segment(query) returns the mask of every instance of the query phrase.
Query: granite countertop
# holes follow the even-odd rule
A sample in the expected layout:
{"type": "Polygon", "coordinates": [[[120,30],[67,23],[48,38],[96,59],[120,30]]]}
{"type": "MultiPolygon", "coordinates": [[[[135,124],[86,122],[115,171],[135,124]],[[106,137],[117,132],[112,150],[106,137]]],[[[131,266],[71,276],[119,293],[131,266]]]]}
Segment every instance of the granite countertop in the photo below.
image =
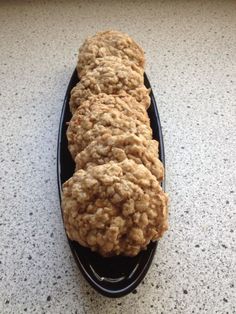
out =
{"type": "Polygon", "coordinates": [[[0,70],[0,188],[1,192],[0,223],[0,313],[90,313],[153,313],[157,314],[182,313],[236,313],[236,228],[235,184],[236,180],[236,111],[235,107],[236,53],[236,1],[83,1],[0,1],[0,43],[1,47],[0,70]],[[133,293],[120,299],[109,299],[97,294],[85,281],[78,270],[71,254],[63,228],[57,188],[56,164],[57,136],[61,109],[67,85],[75,65],[78,48],[86,37],[98,31],[111,28],[127,32],[137,40],[146,51],[147,70],[159,108],[163,129],[166,154],[166,188],[170,196],[170,229],[159,243],[154,261],[145,279],[133,293]]]}

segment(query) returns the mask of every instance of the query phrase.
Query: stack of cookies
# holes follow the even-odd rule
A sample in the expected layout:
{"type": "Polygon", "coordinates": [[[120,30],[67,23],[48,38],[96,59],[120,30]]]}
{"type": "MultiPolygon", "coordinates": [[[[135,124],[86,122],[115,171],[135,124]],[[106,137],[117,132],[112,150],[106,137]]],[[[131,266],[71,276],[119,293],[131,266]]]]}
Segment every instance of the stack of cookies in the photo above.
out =
{"type": "Polygon", "coordinates": [[[149,90],[144,86],[144,52],[128,35],[115,31],[100,32],[85,41],[79,51],[77,69],[80,82],[71,90],[70,109],[73,115],[68,125],[67,133],[68,147],[76,166],[74,175],[63,186],[63,192],[62,205],[65,225],[68,237],[97,252],[104,256],[120,255],[134,256],[147,247],[150,242],[159,239],[167,228],[167,197],[160,185],[164,171],[162,163],[158,158],[158,142],[152,139],[152,132],[149,119],[146,110],[150,104],[149,90]]]}

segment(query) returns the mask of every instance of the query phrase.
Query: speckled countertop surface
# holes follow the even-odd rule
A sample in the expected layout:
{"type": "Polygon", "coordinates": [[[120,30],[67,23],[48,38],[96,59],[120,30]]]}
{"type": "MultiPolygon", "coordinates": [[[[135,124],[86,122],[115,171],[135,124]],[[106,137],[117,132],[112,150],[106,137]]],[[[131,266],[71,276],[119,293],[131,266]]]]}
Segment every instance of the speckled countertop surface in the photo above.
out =
{"type": "Polygon", "coordinates": [[[236,313],[236,210],[235,206],[236,156],[236,111],[235,107],[236,53],[236,1],[98,1],[31,2],[21,1],[0,1],[0,173],[0,313],[129,313],[187,313],[236,313]],[[75,65],[77,49],[88,35],[107,28],[112,28],[126,31],[146,49],[147,69],[159,107],[163,128],[166,152],[167,188],[171,198],[170,215],[170,230],[160,242],[153,264],[143,283],[131,295],[115,300],[111,300],[98,295],[83,279],[74,262],[64,233],[60,211],[57,187],[56,163],[57,136],[61,107],[68,82],[75,65]]]}

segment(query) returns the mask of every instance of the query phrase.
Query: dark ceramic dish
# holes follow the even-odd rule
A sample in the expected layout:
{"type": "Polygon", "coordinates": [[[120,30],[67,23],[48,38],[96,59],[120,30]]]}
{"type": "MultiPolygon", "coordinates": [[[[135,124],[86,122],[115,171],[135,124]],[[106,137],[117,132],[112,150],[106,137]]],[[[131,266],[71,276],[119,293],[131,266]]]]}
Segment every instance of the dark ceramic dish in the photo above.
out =
{"type": "MultiPolygon", "coordinates": [[[[148,245],[147,250],[141,252],[135,257],[123,257],[121,256],[108,258],[104,258],[75,242],[68,239],[70,247],[74,256],[78,266],[86,280],[100,293],[108,297],[120,297],[126,295],[136,288],[139,283],[143,280],[149,268],[154,256],[157,245],[157,241],[148,245]]],[[[74,71],[68,86],[62,110],[60,123],[58,140],[57,163],[58,184],[60,200],[61,198],[62,188],[62,184],[73,175],[74,169],[74,163],[68,150],[66,134],[67,125],[66,124],[71,118],[69,107],[70,90],[78,83],[77,71],[74,71]]],[[[148,110],[148,114],[150,119],[153,132],[153,138],[159,141],[159,158],[164,164],[164,151],[163,140],[159,115],[153,93],[151,91],[151,105],[148,110]]],[[[150,84],[146,75],[145,76],[145,84],[147,88],[151,88],[150,84]]]]}

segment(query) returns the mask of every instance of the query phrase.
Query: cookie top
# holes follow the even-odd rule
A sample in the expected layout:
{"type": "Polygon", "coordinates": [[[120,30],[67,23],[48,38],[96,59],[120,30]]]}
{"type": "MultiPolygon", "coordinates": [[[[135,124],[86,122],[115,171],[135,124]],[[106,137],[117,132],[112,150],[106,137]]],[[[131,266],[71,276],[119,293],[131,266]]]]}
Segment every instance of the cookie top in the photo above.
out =
{"type": "Polygon", "coordinates": [[[95,139],[100,136],[104,134],[118,135],[126,133],[134,134],[147,139],[152,139],[152,130],[149,125],[144,123],[133,116],[129,116],[120,111],[116,109],[109,111],[105,108],[103,108],[96,111],[89,112],[89,114],[80,114],[80,110],[76,111],[69,123],[67,131],[68,147],[70,151],[73,158],[95,139]]]}
{"type": "Polygon", "coordinates": [[[116,31],[103,31],[105,32],[100,32],[90,38],[86,39],[84,43],[79,50],[79,55],[78,59],[77,68],[78,74],[80,78],[85,75],[89,68],[94,67],[95,63],[98,58],[103,58],[109,56],[115,56],[120,58],[124,61],[130,61],[142,69],[144,68],[145,57],[144,56],[144,52],[140,46],[131,38],[126,34],[116,31]]]}
{"type": "Polygon", "coordinates": [[[130,159],[134,160],[138,164],[142,164],[147,167],[154,176],[159,180],[163,180],[164,169],[162,164],[158,157],[158,142],[154,140],[148,140],[144,138],[140,138],[133,134],[123,134],[115,136],[108,134],[104,134],[90,143],[85,149],[76,156],[75,161],[77,170],[82,169],[87,169],[92,166],[101,165],[106,163],[110,161],[120,162],[126,159],[130,159]]]}
{"type": "Polygon", "coordinates": [[[75,114],[87,115],[92,112],[100,110],[107,111],[111,111],[115,109],[123,113],[128,116],[132,116],[146,124],[150,125],[150,121],[146,110],[134,97],[124,92],[119,95],[109,95],[102,93],[90,97],[85,101],[77,108],[77,113],[75,114]]]}
{"type": "Polygon", "coordinates": [[[108,58],[104,58],[103,62],[98,65],[97,67],[90,71],[88,71],[86,75],[82,77],[79,83],[72,89],[71,93],[70,104],[70,108],[73,115],[77,107],[91,96],[101,93],[111,94],[116,95],[122,94],[124,91],[129,94],[133,96],[146,108],[149,106],[150,102],[149,94],[149,90],[143,84],[144,80],[143,75],[134,70],[132,62],[130,62],[130,66],[124,64],[120,58],[114,57],[112,61],[108,58]]]}
{"type": "Polygon", "coordinates": [[[105,57],[97,58],[96,58],[94,62],[86,66],[86,73],[82,76],[86,75],[86,74],[99,66],[99,67],[103,67],[107,65],[111,66],[119,61],[120,62],[125,66],[130,68],[134,71],[136,72],[143,77],[144,75],[144,70],[143,68],[138,66],[133,62],[128,59],[123,59],[117,56],[103,56],[105,57]]]}
{"type": "Polygon", "coordinates": [[[62,205],[64,218],[64,222],[68,236],[72,240],[78,241],[83,246],[90,247],[93,251],[97,251],[104,256],[109,256],[122,254],[129,256],[137,255],[139,251],[146,248],[150,241],[155,240],[162,236],[167,227],[167,196],[162,190],[160,184],[147,168],[140,164],[136,164],[133,160],[125,160],[120,163],[110,162],[106,164],[75,172],[72,178],[71,178],[63,184],[63,190],[62,205]]]}

